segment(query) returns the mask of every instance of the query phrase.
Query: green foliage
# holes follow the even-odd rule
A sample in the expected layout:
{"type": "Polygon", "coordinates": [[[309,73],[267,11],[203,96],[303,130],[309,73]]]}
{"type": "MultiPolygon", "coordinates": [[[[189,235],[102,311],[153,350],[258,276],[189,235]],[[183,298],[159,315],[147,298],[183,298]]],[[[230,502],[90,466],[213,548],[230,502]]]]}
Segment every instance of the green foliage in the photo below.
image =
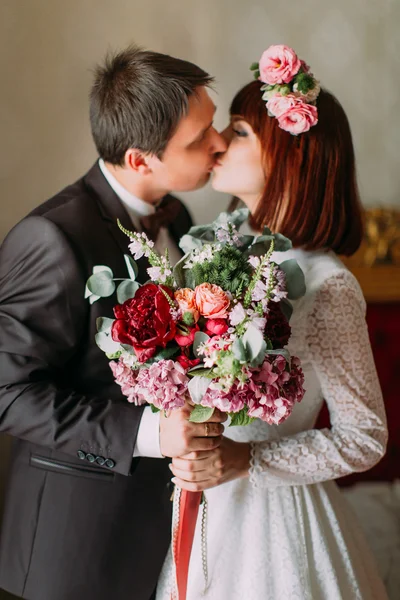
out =
{"type": "Polygon", "coordinates": [[[201,423],[208,421],[211,417],[214,411],[214,408],[206,407],[204,407],[200,405],[196,405],[193,410],[190,416],[189,420],[190,422],[201,423]]]}
{"type": "Polygon", "coordinates": [[[313,77],[309,74],[304,72],[300,72],[296,77],[295,82],[296,80],[298,91],[304,94],[305,94],[311,90],[315,87],[315,81],[313,77]]]}
{"type": "Polygon", "coordinates": [[[251,423],[256,419],[248,416],[248,407],[246,406],[240,411],[236,413],[230,413],[231,421],[229,426],[245,426],[251,423]]]}
{"type": "Polygon", "coordinates": [[[223,247],[214,257],[212,261],[207,261],[203,263],[194,265],[191,271],[196,285],[206,282],[213,284],[218,285],[223,289],[230,292],[234,295],[239,293],[245,287],[247,287],[250,281],[250,268],[245,257],[240,250],[235,247],[227,245],[223,247]]]}

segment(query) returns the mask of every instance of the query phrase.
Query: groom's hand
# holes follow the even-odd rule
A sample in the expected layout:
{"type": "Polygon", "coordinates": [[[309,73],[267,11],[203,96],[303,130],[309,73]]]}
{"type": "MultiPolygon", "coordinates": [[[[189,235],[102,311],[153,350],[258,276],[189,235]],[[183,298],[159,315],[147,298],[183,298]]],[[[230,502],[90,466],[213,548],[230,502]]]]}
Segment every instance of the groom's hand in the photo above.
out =
{"type": "Polygon", "coordinates": [[[218,447],[210,451],[196,451],[180,457],[174,458],[170,467],[172,472],[175,476],[173,480],[176,485],[183,489],[190,491],[202,491],[209,488],[214,487],[235,479],[248,476],[250,465],[250,444],[236,442],[228,438],[224,437],[218,447]]]}
{"type": "Polygon", "coordinates": [[[216,449],[220,445],[224,428],[222,424],[228,418],[225,414],[217,410],[215,410],[211,418],[205,423],[193,423],[188,420],[194,407],[187,402],[184,407],[172,411],[167,418],[162,410],[160,417],[160,449],[162,454],[167,457],[176,457],[185,455],[194,452],[209,452],[216,449]]]}

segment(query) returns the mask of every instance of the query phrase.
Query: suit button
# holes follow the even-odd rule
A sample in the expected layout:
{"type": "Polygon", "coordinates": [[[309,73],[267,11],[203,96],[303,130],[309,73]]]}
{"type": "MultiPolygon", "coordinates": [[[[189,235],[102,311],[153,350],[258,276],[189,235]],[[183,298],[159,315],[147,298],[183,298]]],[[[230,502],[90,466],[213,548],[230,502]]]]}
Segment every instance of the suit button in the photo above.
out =
{"type": "Polygon", "coordinates": [[[80,449],[77,453],[78,458],[82,460],[84,460],[86,458],[86,454],[82,451],[80,449]]]}
{"type": "Polygon", "coordinates": [[[103,466],[105,463],[106,462],[104,458],[100,456],[97,456],[96,458],[96,462],[101,466],[103,466]]]}
{"type": "Polygon", "coordinates": [[[95,456],[89,453],[86,455],[86,459],[91,463],[95,462],[95,456]]]}
{"type": "Polygon", "coordinates": [[[111,469],[112,468],[115,466],[115,462],[111,459],[107,459],[106,461],[105,459],[105,466],[111,469]]]}

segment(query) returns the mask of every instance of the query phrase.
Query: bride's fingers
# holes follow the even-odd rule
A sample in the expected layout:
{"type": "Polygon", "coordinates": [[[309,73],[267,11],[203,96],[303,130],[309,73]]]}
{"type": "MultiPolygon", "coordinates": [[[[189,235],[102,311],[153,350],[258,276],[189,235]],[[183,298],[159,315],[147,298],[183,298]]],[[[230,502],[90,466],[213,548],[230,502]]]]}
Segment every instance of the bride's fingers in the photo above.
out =
{"type": "Polygon", "coordinates": [[[182,459],[194,461],[203,460],[212,456],[215,454],[215,450],[212,451],[194,451],[180,457],[178,457],[182,459]]]}
{"type": "Polygon", "coordinates": [[[192,492],[197,492],[205,490],[215,486],[216,485],[214,481],[208,481],[191,483],[176,477],[172,478],[172,482],[180,488],[192,492]]]}
{"type": "Polygon", "coordinates": [[[190,471],[183,469],[181,469],[171,464],[170,468],[174,476],[184,481],[193,483],[194,482],[200,483],[206,481],[207,481],[211,478],[210,473],[207,469],[205,469],[198,471],[190,471]]]}
{"type": "Polygon", "coordinates": [[[195,460],[187,460],[184,458],[172,458],[172,467],[176,468],[186,472],[195,471],[203,471],[211,466],[215,460],[212,454],[205,457],[206,458],[195,460]]]}

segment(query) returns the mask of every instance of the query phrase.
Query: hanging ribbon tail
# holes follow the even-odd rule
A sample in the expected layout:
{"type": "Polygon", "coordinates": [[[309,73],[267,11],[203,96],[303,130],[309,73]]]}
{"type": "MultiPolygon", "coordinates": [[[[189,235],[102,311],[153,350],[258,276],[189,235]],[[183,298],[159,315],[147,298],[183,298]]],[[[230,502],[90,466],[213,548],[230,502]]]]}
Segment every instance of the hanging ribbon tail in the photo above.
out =
{"type": "Polygon", "coordinates": [[[181,490],[179,498],[179,519],[177,529],[175,533],[175,550],[174,554],[176,573],[176,580],[178,600],[186,600],[189,565],[196,525],[200,505],[202,497],[202,492],[189,492],[185,490],[181,490]]]}

